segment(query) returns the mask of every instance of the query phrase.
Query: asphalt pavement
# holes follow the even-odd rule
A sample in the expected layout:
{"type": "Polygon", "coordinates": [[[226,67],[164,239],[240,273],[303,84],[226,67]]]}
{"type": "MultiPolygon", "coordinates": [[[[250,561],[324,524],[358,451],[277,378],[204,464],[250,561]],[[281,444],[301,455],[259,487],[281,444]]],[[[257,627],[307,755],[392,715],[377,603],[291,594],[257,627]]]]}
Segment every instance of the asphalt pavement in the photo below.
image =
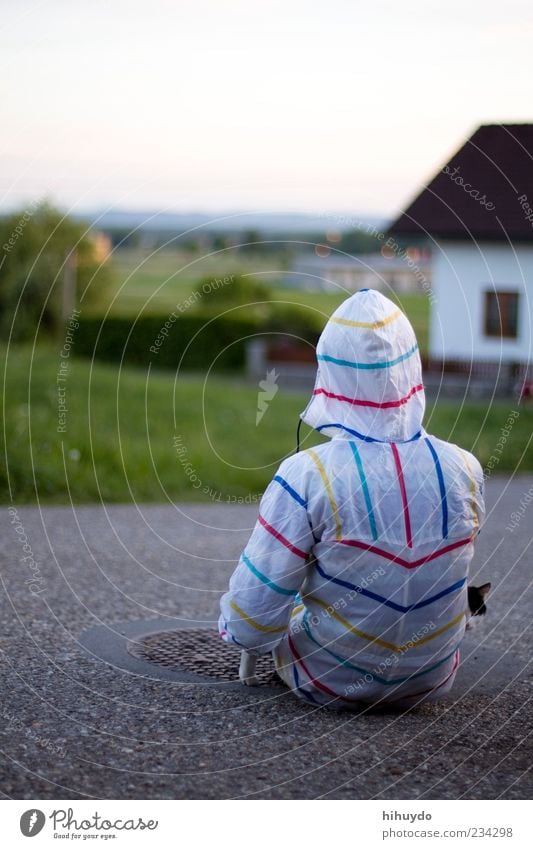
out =
{"type": "Polygon", "coordinates": [[[487,616],[465,639],[457,685],[445,701],[404,713],[389,711],[345,713],[307,706],[285,691],[250,694],[245,688],[175,681],[116,665],[84,650],[82,636],[88,628],[145,620],[175,620],[180,627],[216,627],[218,600],[255,521],[256,506],[218,504],[149,506],[27,507],[4,508],[0,514],[2,597],[0,612],[1,740],[0,790],[3,798],[31,799],[124,798],[186,798],[531,799],[531,655],[533,476],[487,481],[488,520],[479,538],[473,568],[473,582],[494,584],[487,616]]]}

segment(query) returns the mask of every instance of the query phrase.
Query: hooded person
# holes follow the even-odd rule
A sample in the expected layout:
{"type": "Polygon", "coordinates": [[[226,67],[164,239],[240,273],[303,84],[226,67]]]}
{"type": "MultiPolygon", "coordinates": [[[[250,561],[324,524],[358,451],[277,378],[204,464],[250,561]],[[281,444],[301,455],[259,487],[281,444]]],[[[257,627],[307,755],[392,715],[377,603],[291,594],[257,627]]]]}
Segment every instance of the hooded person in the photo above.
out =
{"type": "Polygon", "coordinates": [[[223,639],[257,655],[272,652],[279,675],[296,695],[313,703],[340,707],[391,702],[406,705],[439,698],[452,688],[466,625],[468,571],[484,512],[482,470],[475,457],[460,448],[427,434],[422,425],[425,403],[419,351],[412,325],[398,307],[376,290],[361,290],[342,303],[327,323],[317,345],[318,372],[312,398],[300,418],[330,440],[284,460],[262,498],[257,522],[221,602],[219,629],[223,639]]]}

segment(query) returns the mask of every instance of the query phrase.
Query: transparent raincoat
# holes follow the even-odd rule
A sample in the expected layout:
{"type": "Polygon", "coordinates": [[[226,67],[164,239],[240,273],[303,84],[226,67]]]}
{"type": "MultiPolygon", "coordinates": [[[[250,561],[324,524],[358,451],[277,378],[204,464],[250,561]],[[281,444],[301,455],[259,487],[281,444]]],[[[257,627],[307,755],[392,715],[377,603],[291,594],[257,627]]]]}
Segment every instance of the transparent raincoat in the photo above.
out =
{"type": "Polygon", "coordinates": [[[297,695],[313,703],[347,707],[360,703],[400,702],[406,704],[435,699],[451,688],[459,660],[459,647],[465,631],[468,570],[484,513],[482,469],[476,459],[463,449],[429,435],[422,426],[425,404],[419,351],[412,326],[395,304],[375,290],[362,290],[346,300],[328,321],[317,346],[318,371],[312,398],[300,418],[330,440],[284,460],[264,494],[255,527],[221,602],[220,631],[222,638],[257,654],[272,652],[281,678],[297,695]]]}

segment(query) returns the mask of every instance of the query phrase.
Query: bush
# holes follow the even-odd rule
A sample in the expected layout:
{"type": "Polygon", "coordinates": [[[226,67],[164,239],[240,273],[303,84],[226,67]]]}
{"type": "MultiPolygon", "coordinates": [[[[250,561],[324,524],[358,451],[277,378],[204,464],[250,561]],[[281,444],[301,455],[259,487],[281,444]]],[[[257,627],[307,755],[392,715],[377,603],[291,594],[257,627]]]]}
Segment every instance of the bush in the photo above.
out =
{"type": "Polygon", "coordinates": [[[112,317],[103,321],[98,318],[82,318],[76,334],[75,349],[77,354],[109,362],[121,362],[144,367],[150,364],[158,368],[206,369],[212,365],[218,369],[241,369],[245,363],[246,337],[257,332],[257,324],[253,321],[225,317],[212,320],[204,316],[190,314],[181,316],[172,323],[166,316],[141,316],[137,320],[125,317],[112,317]]]}
{"type": "Polygon", "coordinates": [[[76,306],[87,285],[92,282],[82,302],[85,307],[93,297],[101,297],[102,289],[110,284],[110,271],[108,266],[100,266],[97,257],[97,249],[92,235],[86,232],[86,225],[72,220],[47,203],[36,203],[0,219],[0,241],[2,261],[0,275],[0,329],[5,337],[12,330],[12,339],[17,340],[32,339],[38,330],[46,335],[54,335],[62,325],[62,290],[65,259],[75,249],[77,291],[75,295],[76,306]],[[93,286],[92,279],[97,271],[97,279],[93,286]]]}
{"type": "Polygon", "coordinates": [[[207,277],[200,281],[197,288],[207,293],[199,304],[199,310],[210,312],[226,308],[230,306],[244,305],[266,302],[271,299],[271,288],[260,281],[251,276],[245,276],[238,274],[226,274],[223,278],[217,279],[207,277]]]}
{"type": "Polygon", "coordinates": [[[269,332],[301,337],[312,344],[316,344],[318,332],[302,309],[290,306],[274,310],[266,317],[253,314],[244,306],[223,315],[190,312],[173,318],[166,316],[141,316],[136,319],[125,317],[112,317],[105,319],[85,317],[80,318],[75,340],[75,352],[80,355],[108,362],[121,362],[146,368],[151,363],[153,367],[167,369],[191,369],[242,370],[246,361],[246,346],[251,337],[269,332]]]}

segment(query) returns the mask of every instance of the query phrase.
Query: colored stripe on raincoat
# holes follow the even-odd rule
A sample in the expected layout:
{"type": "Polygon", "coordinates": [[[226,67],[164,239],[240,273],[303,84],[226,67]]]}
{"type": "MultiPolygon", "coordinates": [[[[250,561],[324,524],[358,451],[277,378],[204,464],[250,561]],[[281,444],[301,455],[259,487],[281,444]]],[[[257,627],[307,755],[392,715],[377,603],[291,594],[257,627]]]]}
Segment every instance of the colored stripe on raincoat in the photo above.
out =
{"type": "Polygon", "coordinates": [[[271,525],[259,514],[258,520],[265,530],[280,542],[294,554],[304,559],[307,559],[307,553],[296,547],[271,525]]]}
{"type": "Polygon", "coordinates": [[[441,464],[435,449],[428,437],[423,438],[426,443],[433,459],[435,466],[439,487],[441,499],[442,517],[442,534],[445,539],[448,537],[448,508],[446,490],[441,464]]]}
{"type": "Polygon", "coordinates": [[[336,539],[340,540],[342,536],[342,529],[337,504],[334,497],[332,487],[324,467],[317,454],[310,448],[307,452],[311,457],[316,465],[320,474],[323,483],[326,490],[334,518],[336,531],[336,539]]]}
{"type": "Polygon", "coordinates": [[[320,703],[308,692],[300,686],[299,678],[297,670],[297,666],[295,662],[293,662],[292,666],[295,688],[299,692],[308,700],[313,704],[320,705],[320,703]]]}
{"type": "Polygon", "coordinates": [[[450,673],[446,677],[445,679],[435,686],[417,693],[399,697],[397,701],[403,701],[407,699],[411,700],[431,693],[436,691],[446,684],[456,671],[459,664],[459,660],[460,654],[458,648],[455,653],[456,655],[453,667],[450,673]]]}
{"type": "Polygon", "coordinates": [[[391,448],[394,458],[399,483],[403,507],[403,511],[407,546],[412,549],[413,546],[409,508],[403,471],[400,458],[397,447],[394,443],[391,443],[391,448]]]}
{"type": "Polygon", "coordinates": [[[233,599],[230,603],[230,607],[238,614],[240,618],[256,630],[265,633],[281,633],[286,631],[286,625],[278,627],[262,625],[246,613],[233,599]]]}
{"type": "Polygon", "coordinates": [[[369,523],[373,540],[378,540],[377,528],[368,486],[360,453],[355,443],[350,442],[351,449],[355,460],[359,475],[363,492],[369,523]]]}
{"type": "Polygon", "coordinates": [[[346,629],[355,635],[370,642],[375,643],[391,651],[402,653],[412,648],[420,646],[434,639],[459,623],[466,615],[464,610],[457,616],[445,625],[428,635],[416,641],[414,645],[410,647],[407,645],[397,645],[384,640],[375,635],[367,634],[354,626],[337,612],[333,606],[315,596],[308,595],[306,599],[317,604],[320,607],[326,610],[327,614],[343,625],[346,629]]]}
{"type": "Polygon", "coordinates": [[[384,319],[372,322],[368,322],[345,319],[334,315],[329,320],[329,321],[340,325],[361,328],[375,330],[387,325],[403,315],[400,309],[399,309],[394,312],[384,319]]]}
{"type": "Polygon", "coordinates": [[[252,573],[262,582],[278,593],[290,596],[294,596],[298,593],[298,589],[287,589],[278,585],[258,570],[247,556],[243,553],[242,560],[252,573]]]}
{"type": "Polygon", "coordinates": [[[450,586],[436,594],[412,605],[404,606],[382,596],[367,589],[351,583],[342,579],[332,576],[325,572],[317,562],[315,566],[318,572],[324,579],[364,596],[372,599],[401,613],[406,613],[426,606],[455,591],[460,589],[467,581],[466,577],[456,582],[450,586]]]}
{"type": "Polygon", "coordinates": [[[400,399],[392,401],[377,402],[369,400],[353,399],[346,396],[333,393],[325,389],[320,387],[313,390],[313,395],[323,395],[331,399],[347,403],[353,406],[360,406],[381,409],[387,409],[400,407],[407,403],[415,394],[423,389],[423,384],[419,384],[412,388],[407,395],[400,399]]]}
{"type": "Polygon", "coordinates": [[[277,475],[272,479],[284,488],[293,499],[302,506],[307,509],[307,503],[290,485],[284,478],[279,475],[277,475]]]}
{"type": "Polygon", "coordinates": [[[466,455],[461,449],[461,454],[468,472],[470,479],[471,505],[475,528],[479,527],[479,519],[477,509],[476,499],[475,480],[469,463],[466,455]]]}
{"type": "Polygon", "coordinates": [[[357,369],[366,370],[382,369],[392,367],[404,361],[414,355],[418,349],[418,344],[415,344],[411,349],[395,358],[385,361],[363,362],[357,362],[336,358],[332,356],[318,353],[317,358],[318,361],[329,362],[338,365],[357,369]]]}
{"type": "Polygon", "coordinates": [[[314,686],[318,689],[335,699],[341,699],[350,702],[358,701],[359,700],[340,696],[324,684],[312,676],[308,668],[296,649],[290,635],[288,636],[288,644],[294,659],[299,663],[314,686]]]}
{"type": "MultiPolygon", "coordinates": [[[[365,442],[373,443],[390,444],[390,440],[384,440],[366,435],[359,432],[340,423],[333,422],[317,426],[315,429],[320,432],[328,428],[339,428],[365,442]]],[[[413,436],[406,440],[401,442],[409,443],[419,439],[421,435],[421,430],[418,430],[413,436]]]]}
{"type": "Polygon", "coordinates": [[[451,551],[473,542],[472,536],[448,545],[414,561],[408,561],[390,552],[388,552],[375,546],[357,540],[345,539],[337,540],[341,544],[357,548],[377,554],[408,569],[416,568],[451,551]]]}
{"type": "Polygon", "coordinates": [[[371,675],[374,680],[384,685],[394,685],[403,683],[407,681],[427,674],[433,671],[444,663],[456,653],[457,646],[447,655],[433,665],[418,672],[402,677],[394,679],[386,679],[378,675],[375,671],[357,666],[350,661],[343,658],[321,644],[312,634],[308,621],[309,613],[307,613],[302,622],[305,631],[308,637],[322,650],[329,654],[340,664],[366,675],[371,675]]]}

